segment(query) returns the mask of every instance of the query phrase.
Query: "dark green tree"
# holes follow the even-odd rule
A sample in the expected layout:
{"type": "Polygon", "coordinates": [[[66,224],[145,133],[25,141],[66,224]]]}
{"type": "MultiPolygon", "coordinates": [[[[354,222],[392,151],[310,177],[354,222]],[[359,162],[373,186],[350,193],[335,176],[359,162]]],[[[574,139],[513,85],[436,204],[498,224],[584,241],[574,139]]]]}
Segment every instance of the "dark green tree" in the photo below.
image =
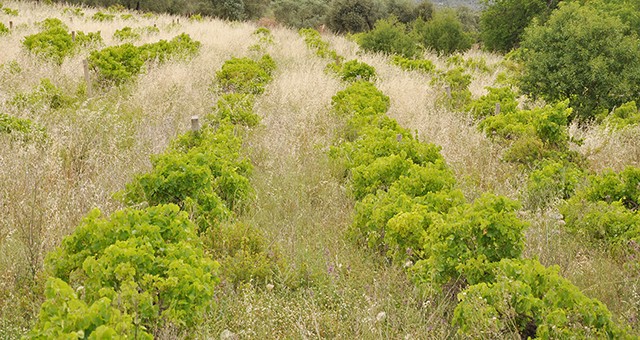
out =
{"type": "Polygon", "coordinates": [[[329,8],[329,0],[275,0],[272,5],[272,10],[277,21],[291,27],[300,28],[313,28],[318,26],[322,23],[329,8]]]}
{"type": "Polygon", "coordinates": [[[419,19],[414,23],[414,30],[419,37],[421,43],[426,47],[432,49],[438,53],[444,55],[453,53],[457,51],[463,51],[469,49],[472,44],[472,40],[469,34],[465,32],[461,23],[456,14],[453,10],[439,10],[434,16],[432,20],[425,22],[419,19]]]}
{"type": "Polygon", "coordinates": [[[334,0],[328,13],[327,18],[327,22],[332,30],[336,32],[345,32],[356,33],[373,29],[375,23],[380,16],[380,9],[373,0],[334,0]]]}
{"type": "Polygon", "coordinates": [[[358,38],[358,42],[362,48],[368,51],[402,55],[409,58],[415,57],[420,52],[418,46],[417,40],[414,36],[407,33],[407,29],[403,23],[399,22],[393,17],[389,19],[382,19],[376,22],[374,29],[368,32],[361,34],[358,38]]]}
{"type": "Polygon", "coordinates": [[[417,17],[416,5],[414,1],[410,0],[386,0],[385,12],[386,16],[393,16],[397,18],[397,20],[405,24],[414,21],[417,17]]]}
{"type": "Polygon", "coordinates": [[[423,0],[417,4],[415,9],[416,13],[416,18],[420,18],[425,22],[430,20],[433,16],[435,9],[434,11],[434,6],[432,2],[428,0],[423,0]]]}
{"type": "Polygon", "coordinates": [[[607,112],[617,106],[638,98],[640,91],[640,41],[632,30],[617,17],[592,6],[566,2],[562,4],[551,16],[545,25],[536,24],[526,30],[522,43],[523,74],[520,80],[520,89],[534,97],[540,97],[551,102],[569,98],[570,105],[574,110],[572,118],[591,119],[598,113],[607,112]]]}
{"type": "Polygon", "coordinates": [[[552,10],[556,7],[559,0],[483,0],[486,7],[482,13],[480,19],[480,36],[486,48],[492,51],[505,52],[505,53],[518,46],[525,28],[536,18],[541,22],[545,21],[552,10]]]}

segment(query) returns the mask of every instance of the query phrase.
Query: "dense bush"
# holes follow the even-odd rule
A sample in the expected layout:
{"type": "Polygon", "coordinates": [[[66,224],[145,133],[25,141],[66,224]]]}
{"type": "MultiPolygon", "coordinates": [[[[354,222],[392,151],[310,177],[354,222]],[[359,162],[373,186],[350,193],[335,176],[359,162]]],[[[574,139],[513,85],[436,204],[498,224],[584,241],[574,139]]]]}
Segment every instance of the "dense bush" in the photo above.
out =
{"type": "Polygon", "coordinates": [[[252,127],[258,125],[260,121],[260,117],[253,112],[255,99],[253,95],[249,94],[228,93],[222,95],[218,101],[213,116],[208,118],[213,122],[218,122],[228,120],[232,123],[252,127]]]}
{"type": "Polygon", "coordinates": [[[591,338],[616,339],[630,337],[624,331],[614,324],[611,314],[600,301],[587,297],[575,286],[559,275],[559,266],[547,268],[535,260],[504,259],[498,263],[488,264],[477,263],[471,266],[466,266],[467,278],[471,286],[458,295],[460,302],[454,312],[453,323],[459,327],[458,332],[462,336],[472,338],[493,338],[508,335],[522,338],[551,339],[574,338],[591,338]]]}
{"type": "MultiPolygon", "coordinates": [[[[87,216],[73,234],[65,238],[61,246],[47,256],[47,270],[52,276],[68,283],[74,288],[83,287],[83,301],[89,306],[101,300],[103,305],[110,301],[112,306],[136,320],[135,327],[140,330],[151,330],[161,325],[194,326],[211,306],[214,286],[217,280],[217,264],[205,255],[194,225],[185,212],[180,212],[176,205],[161,205],[141,210],[121,210],[104,219],[96,208],[87,216]]],[[[44,304],[43,309],[44,315],[52,313],[44,304]]],[[[62,323],[65,319],[58,319],[54,322],[62,323]]],[[[64,304],[56,307],[66,308],[64,304]]]]}
{"type": "Polygon", "coordinates": [[[607,112],[618,106],[635,99],[640,89],[640,61],[637,57],[640,53],[640,47],[637,36],[618,18],[589,4],[582,5],[576,2],[564,2],[554,11],[545,25],[535,25],[526,30],[522,43],[524,72],[520,81],[520,87],[524,92],[533,96],[543,98],[549,102],[570,99],[570,104],[574,111],[571,118],[590,119],[603,112],[607,112]]]}
{"type": "Polygon", "coordinates": [[[386,112],[390,105],[389,97],[385,95],[375,87],[372,83],[365,81],[356,81],[348,86],[346,89],[339,92],[332,98],[332,105],[335,112],[344,115],[351,115],[355,113],[364,114],[368,113],[373,114],[377,114],[386,112]]]}
{"type": "Polygon", "coordinates": [[[458,282],[464,283],[466,279],[465,273],[460,269],[469,261],[481,260],[489,263],[498,262],[503,259],[515,259],[521,257],[524,246],[524,230],[528,225],[516,216],[516,210],[520,207],[518,203],[507,198],[488,194],[484,194],[471,204],[465,204],[451,209],[448,214],[434,221],[423,241],[424,259],[417,262],[414,268],[415,278],[420,282],[424,282],[432,289],[439,290],[442,285],[458,282]]]}
{"type": "Polygon", "coordinates": [[[190,133],[179,137],[165,153],[154,157],[152,161],[153,168],[149,173],[138,175],[132,183],[128,184],[123,195],[124,200],[130,205],[146,202],[150,205],[173,203],[190,212],[197,224],[200,232],[215,226],[230,216],[230,211],[239,211],[247,202],[251,192],[248,177],[252,168],[248,160],[240,156],[241,140],[233,134],[233,125],[223,124],[218,129],[204,128],[198,134],[190,133]]]}
{"type": "Polygon", "coordinates": [[[304,39],[306,45],[311,49],[315,50],[317,55],[323,58],[330,58],[339,66],[344,58],[338,55],[336,51],[329,48],[329,44],[323,40],[319,32],[313,29],[302,29],[298,32],[304,39]]]}
{"type": "Polygon", "coordinates": [[[3,34],[7,34],[9,33],[9,29],[1,22],[0,23],[0,36],[5,35],[3,34]]]}
{"type": "Polygon", "coordinates": [[[505,53],[518,46],[522,38],[525,29],[535,18],[541,24],[545,22],[551,12],[557,5],[560,0],[484,0],[487,6],[482,12],[480,18],[480,35],[485,47],[490,50],[505,53]]]}
{"type": "Polygon", "coordinates": [[[358,35],[357,40],[360,46],[365,50],[373,52],[378,52],[390,54],[395,54],[410,58],[416,57],[420,52],[417,39],[412,35],[409,34],[405,25],[392,18],[377,21],[373,30],[358,35]]]}
{"type": "Polygon", "coordinates": [[[339,76],[342,80],[347,82],[362,81],[375,81],[376,77],[375,69],[371,66],[365,63],[354,59],[343,64],[338,71],[339,76]]]}
{"type": "Polygon", "coordinates": [[[221,69],[216,74],[217,81],[223,92],[230,92],[250,94],[261,94],[264,90],[267,83],[271,81],[271,72],[273,68],[273,62],[263,58],[262,62],[255,61],[249,58],[232,58],[224,63],[221,69]]]}
{"type": "Polygon", "coordinates": [[[92,20],[102,22],[108,21],[112,21],[115,19],[115,15],[107,13],[105,13],[98,11],[100,12],[96,12],[92,17],[91,16],[92,20]]]}
{"type": "Polygon", "coordinates": [[[418,19],[414,25],[414,32],[418,35],[420,43],[427,48],[431,49],[442,55],[447,55],[455,52],[468,50],[472,44],[472,39],[464,29],[455,12],[446,10],[441,10],[436,12],[433,18],[428,23],[418,19]]]}
{"type": "Polygon", "coordinates": [[[444,86],[446,93],[443,93],[438,100],[440,104],[448,108],[457,110],[462,109],[470,103],[471,99],[471,93],[468,86],[471,84],[471,75],[465,72],[464,67],[455,67],[437,76],[432,79],[432,84],[440,84],[444,86]]]}
{"type": "Polygon", "coordinates": [[[45,129],[35,124],[30,119],[23,119],[0,113],[0,135],[9,135],[12,139],[26,141],[40,138],[44,136],[45,129]]]}
{"type": "Polygon", "coordinates": [[[277,21],[293,28],[313,28],[317,27],[323,23],[325,15],[329,9],[329,2],[326,0],[275,0],[272,4],[274,15],[277,21]]]}
{"type": "Polygon", "coordinates": [[[366,31],[373,29],[375,23],[379,18],[380,12],[373,0],[334,0],[327,14],[327,21],[329,26],[333,31],[343,33],[354,33],[366,31]]]}
{"type": "Polygon", "coordinates": [[[72,54],[74,47],[74,43],[67,27],[58,19],[46,19],[40,24],[44,31],[24,37],[23,44],[28,51],[44,58],[49,59],[60,65],[66,57],[72,54]]]}
{"type": "Polygon", "coordinates": [[[528,208],[543,208],[559,199],[568,199],[573,196],[578,185],[584,176],[584,172],[574,164],[566,161],[545,160],[541,163],[538,168],[530,172],[523,200],[528,208]]]}
{"type": "Polygon", "coordinates": [[[60,339],[114,339],[120,337],[134,337],[142,339],[153,339],[153,336],[134,324],[134,317],[119,310],[113,306],[113,301],[107,297],[103,297],[89,304],[78,298],[78,294],[63,280],[56,278],[49,278],[46,283],[45,298],[37,323],[27,335],[26,339],[49,339],[53,338],[60,339]]]}
{"type": "Polygon", "coordinates": [[[191,39],[188,35],[183,33],[168,41],[164,40],[154,43],[145,44],[139,47],[129,43],[121,45],[108,47],[99,51],[92,51],[88,59],[90,67],[98,73],[101,83],[106,85],[111,84],[122,84],[130,80],[139,74],[142,70],[145,63],[153,61],[160,63],[164,62],[170,58],[185,58],[193,55],[197,53],[200,47],[200,43],[191,39]]]}
{"type": "Polygon", "coordinates": [[[496,114],[496,104],[500,104],[500,113],[510,113],[516,111],[518,104],[515,93],[511,89],[506,87],[500,88],[496,88],[488,87],[487,89],[488,93],[475,100],[468,105],[465,110],[470,112],[473,117],[477,119],[482,119],[496,114]]]}
{"type": "Polygon", "coordinates": [[[130,41],[134,41],[139,39],[140,38],[140,34],[136,32],[130,27],[129,28],[128,26],[121,29],[116,30],[113,36],[115,40],[124,41],[128,40],[130,41]]]}
{"type": "Polygon", "coordinates": [[[434,64],[430,60],[424,59],[411,59],[400,56],[394,56],[392,63],[407,71],[417,70],[428,74],[432,73],[436,68],[434,64]]]}
{"type": "Polygon", "coordinates": [[[623,104],[619,107],[615,108],[604,120],[604,124],[609,127],[615,129],[620,129],[624,128],[628,126],[634,126],[640,124],[640,111],[636,105],[636,101],[630,101],[630,102],[623,104]]]}
{"type": "Polygon", "coordinates": [[[526,110],[502,111],[500,114],[488,117],[478,125],[489,137],[496,138],[508,144],[510,148],[505,155],[505,159],[525,164],[531,164],[537,160],[547,157],[563,158],[572,157],[568,149],[568,118],[573,110],[568,107],[568,100],[552,106],[548,105],[542,108],[536,108],[532,110],[526,110]]]}

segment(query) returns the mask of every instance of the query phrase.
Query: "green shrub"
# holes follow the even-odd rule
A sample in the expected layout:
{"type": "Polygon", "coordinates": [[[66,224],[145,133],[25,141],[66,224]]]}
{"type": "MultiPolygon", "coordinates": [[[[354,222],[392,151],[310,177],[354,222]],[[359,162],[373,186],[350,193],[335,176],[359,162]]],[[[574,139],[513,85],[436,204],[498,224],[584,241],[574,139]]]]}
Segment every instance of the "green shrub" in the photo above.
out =
{"type": "Polygon", "coordinates": [[[463,67],[457,67],[447,71],[443,74],[433,79],[432,83],[441,82],[447,89],[447,93],[440,97],[438,101],[446,107],[450,109],[463,109],[471,100],[471,93],[468,86],[471,84],[471,75],[467,74],[463,67]]]}
{"type": "Polygon", "coordinates": [[[92,16],[92,20],[100,22],[112,21],[115,19],[115,15],[101,12],[97,12],[92,16]]]}
{"type": "Polygon", "coordinates": [[[26,141],[40,138],[45,136],[45,129],[35,124],[30,120],[10,116],[6,114],[0,113],[0,135],[10,135],[12,139],[26,141]]]}
{"type": "Polygon", "coordinates": [[[66,15],[66,14],[79,17],[83,17],[84,15],[84,13],[81,8],[77,7],[68,7],[64,9],[62,13],[66,15]]]}
{"type": "Polygon", "coordinates": [[[295,28],[307,28],[320,27],[329,8],[329,2],[322,0],[275,0],[271,5],[276,20],[284,25],[295,28]]]}
{"type": "Polygon", "coordinates": [[[130,20],[134,18],[134,15],[129,13],[124,13],[126,14],[121,14],[120,17],[122,20],[130,20]]]}
{"type": "Polygon", "coordinates": [[[42,32],[27,36],[23,39],[23,44],[29,52],[46,59],[50,59],[57,64],[61,65],[65,57],[69,56],[74,51],[74,45],[71,34],[67,30],[65,26],[59,26],[47,27],[48,23],[42,32]]]}
{"type": "Polygon", "coordinates": [[[340,78],[344,81],[348,82],[359,81],[374,81],[376,78],[376,74],[375,69],[371,66],[363,62],[359,62],[358,60],[354,59],[343,64],[339,72],[340,78]]]}
{"type": "Polygon", "coordinates": [[[373,0],[336,0],[332,2],[326,17],[328,25],[333,31],[343,33],[347,32],[352,33],[367,31],[373,29],[373,25],[379,18],[377,8],[373,0]]]}
{"type": "Polygon", "coordinates": [[[1,22],[0,23],[0,36],[5,35],[3,34],[7,34],[9,33],[9,29],[1,22]]]}
{"type": "Polygon", "coordinates": [[[260,94],[264,92],[266,84],[271,81],[271,76],[269,71],[260,63],[248,58],[235,58],[235,57],[223,63],[222,69],[215,73],[217,81],[224,92],[231,92],[249,94],[260,94]]]}
{"type": "Polygon", "coordinates": [[[49,78],[42,78],[39,83],[31,92],[25,93],[17,93],[10,103],[18,108],[32,111],[33,112],[44,109],[45,110],[56,110],[71,107],[77,100],[77,98],[63,92],[62,88],[55,85],[49,78]]]}
{"type": "MultiPolygon", "coordinates": [[[[82,286],[84,293],[82,299],[88,306],[108,298],[121,313],[130,315],[141,329],[152,330],[159,326],[172,324],[177,326],[192,327],[202,320],[205,312],[212,306],[213,287],[216,283],[218,264],[205,255],[194,225],[187,214],[174,205],[162,205],[140,210],[127,209],[113,213],[109,218],[102,217],[100,211],[96,209],[89,213],[72,235],[64,239],[61,246],[47,256],[46,267],[51,275],[68,283],[74,288],[82,286]]],[[[58,307],[65,308],[64,304],[58,307]]]]}
{"type": "Polygon", "coordinates": [[[215,132],[212,128],[204,128],[196,134],[190,133],[179,137],[165,153],[152,158],[153,169],[148,173],[137,176],[133,182],[127,185],[125,190],[121,195],[127,204],[134,205],[145,202],[150,205],[173,203],[190,212],[197,224],[200,232],[215,226],[230,217],[231,211],[239,211],[247,204],[251,191],[248,178],[252,168],[250,162],[239,154],[241,140],[233,134],[233,125],[222,124],[215,132]]]}
{"type": "Polygon", "coordinates": [[[516,94],[511,89],[506,87],[498,88],[487,87],[488,93],[473,101],[464,109],[470,112],[475,119],[482,119],[489,116],[495,115],[496,111],[496,104],[500,103],[500,113],[504,112],[507,113],[516,111],[518,103],[516,99],[516,94]]]}
{"type": "Polygon", "coordinates": [[[102,44],[102,39],[99,32],[91,33],[77,32],[75,43],[67,27],[62,21],[56,18],[48,18],[37,24],[42,28],[41,32],[24,37],[23,44],[28,51],[42,58],[51,60],[59,65],[61,65],[65,58],[77,52],[78,47],[96,47],[102,44]]]}
{"type": "Polygon", "coordinates": [[[100,47],[104,45],[104,43],[100,32],[93,32],[85,33],[79,30],[76,34],[76,38],[75,42],[76,46],[80,46],[85,48],[89,48],[91,49],[100,47]]]}
{"type": "Polygon", "coordinates": [[[132,44],[129,43],[121,45],[108,47],[99,51],[92,51],[88,59],[90,67],[99,74],[100,80],[103,84],[121,84],[128,81],[141,72],[145,61],[140,53],[140,49],[132,44]]]}
{"type": "Polygon", "coordinates": [[[193,55],[197,53],[200,47],[200,42],[194,41],[185,33],[177,36],[170,41],[162,40],[158,42],[154,43],[145,44],[139,47],[129,43],[121,45],[108,47],[99,51],[92,51],[88,59],[90,67],[98,73],[101,83],[106,85],[111,84],[121,85],[141,73],[145,62],[154,61],[160,63],[166,62],[169,58],[185,58],[193,55]]]}
{"type": "Polygon", "coordinates": [[[478,125],[489,137],[498,138],[511,146],[505,155],[505,160],[529,164],[546,157],[565,158],[573,158],[572,154],[568,149],[569,138],[568,133],[568,118],[572,111],[568,106],[568,100],[556,104],[530,110],[503,111],[498,115],[487,117],[478,125]]]}
{"type": "Polygon", "coordinates": [[[253,95],[247,94],[228,93],[222,95],[218,101],[214,115],[210,118],[214,122],[219,122],[223,120],[228,120],[232,123],[253,127],[259,124],[261,118],[253,112],[253,110],[255,99],[253,95]]]}
{"type": "Polygon", "coordinates": [[[543,208],[552,203],[558,199],[568,199],[574,195],[577,186],[581,181],[585,174],[573,163],[550,160],[546,160],[538,168],[530,173],[527,183],[526,191],[524,195],[524,201],[527,207],[532,208],[543,208]]]}
{"type": "Polygon", "coordinates": [[[425,22],[418,18],[414,24],[414,32],[418,35],[420,43],[427,48],[429,48],[442,55],[448,55],[458,51],[466,51],[472,46],[472,40],[468,33],[465,32],[455,12],[447,10],[441,10],[436,12],[434,16],[430,21],[425,22]]]}
{"type": "Polygon", "coordinates": [[[635,101],[630,101],[630,102],[623,104],[619,107],[615,108],[611,114],[607,116],[604,120],[605,125],[614,129],[620,129],[628,126],[632,126],[640,124],[640,112],[637,106],[635,101]]]}
{"type": "Polygon", "coordinates": [[[6,15],[13,16],[17,16],[19,15],[19,11],[15,9],[7,8],[9,7],[5,7],[1,9],[6,15]]]}
{"type": "Polygon", "coordinates": [[[617,201],[610,203],[603,201],[590,202],[577,197],[560,206],[560,210],[566,223],[566,229],[573,233],[581,236],[592,242],[599,243],[611,248],[622,246],[629,240],[640,240],[640,215],[633,211],[628,210],[621,202],[617,201]]]}
{"type": "Polygon", "coordinates": [[[220,263],[220,278],[222,284],[231,284],[234,288],[242,284],[252,284],[261,286],[273,281],[274,275],[285,265],[277,249],[269,245],[259,229],[242,223],[225,223],[218,228],[209,230],[204,236],[205,246],[220,263]]]}
{"type": "Polygon", "coordinates": [[[443,167],[442,162],[420,166],[414,164],[391,185],[388,191],[381,190],[366,196],[356,203],[354,220],[350,229],[351,236],[368,246],[399,262],[409,259],[421,258],[424,254],[424,237],[434,220],[454,207],[464,203],[464,198],[461,192],[453,189],[455,182],[451,171],[443,167]]]}
{"type": "Polygon", "coordinates": [[[414,277],[418,282],[427,284],[427,288],[433,289],[437,291],[441,289],[442,285],[465,281],[465,276],[461,269],[465,263],[479,259],[490,262],[497,262],[504,259],[521,257],[524,246],[524,236],[523,231],[528,226],[515,215],[520,204],[507,198],[485,193],[472,204],[465,204],[451,209],[448,214],[434,221],[423,241],[424,259],[417,262],[414,268],[414,277]]]}
{"type": "Polygon", "coordinates": [[[136,32],[130,27],[125,27],[123,28],[115,31],[114,36],[113,34],[114,39],[121,41],[130,40],[130,41],[134,41],[140,39],[140,34],[136,32]]]}
{"type": "Polygon", "coordinates": [[[161,40],[155,43],[151,43],[145,44],[139,47],[142,58],[146,61],[154,61],[159,63],[163,63],[172,58],[188,58],[198,53],[201,43],[192,39],[188,34],[182,33],[169,41],[161,40]]]}
{"type": "Polygon", "coordinates": [[[553,102],[570,99],[570,105],[574,110],[571,119],[591,120],[602,112],[609,112],[615,107],[636,99],[640,88],[640,61],[636,56],[640,54],[640,44],[636,33],[611,11],[600,9],[598,2],[583,3],[570,1],[561,3],[558,9],[554,10],[545,25],[538,24],[530,26],[526,31],[522,43],[522,54],[523,74],[520,78],[519,86],[523,92],[535,98],[542,98],[549,102],[553,102]]]}
{"type": "Polygon", "coordinates": [[[578,288],[559,275],[559,266],[546,268],[536,260],[505,259],[497,263],[471,266],[467,269],[471,272],[467,276],[471,285],[458,295],[460,302],[454,311],[453,324],[459,327],[458,335],[471,338],[501,337],[508,335],[522,338],[559,339],[582,339],[589,338],[616,339],[630,337],[624,331],[614,324],[611,314],[604,304],[583,294],[578,288]]]}
{"type": "Polygon", "coordinates": [[[133,316],[121,312],[113,306],[114,302],[105,296],[90,304],[81,300],[73,289],[63,280],[56,278],[49,278],[46,283],[45,300],[41,307],[39,318],[33,329],[27,334],[26,339],[47,339],[51,338],[62,339],[75,339],[80,338],[95,339],[136,337],[142,339],[153,339],[152,335],[148,333],[141,327],[135,325],[133,316]]]}
{"type": "Polygon", "coordinates": [[[430,60],[424,59],[411,59],[405,58],[401,56],[393,56],[392,64],[396,65],[405,70],[409,71],[416,70],[421,71],[427,74],[431,74],[436,68],[434,64],[430,60]]]}
{"type": "Polygon", "coordinates": [[[392,18],[393,19],[383,19],[376,22],[374,29],[365,33],[362,33],[357,36],[357,41],[361,48],[367,51],[384,53],[389,54],[396,54],[408,58],[416,57],[420,52],[417,40],[414,36],[408,33],[405,25],[392,18]]]}
{"type": "Polygon", "coordinates": [[[389,109],[390,103],[389,97],[385,95],[375,87],[372,83],[365,81],[357,81],[352,83],[344,90],[338,92],[332,99],[332,106],[335,112],[342,115],[351,115],[355,113],[362,114],[366,111],[370,114],[375,114],[384,113],[389,109]]]}
{"type": "Polygon", "coordinates": [[[609,203],[618,201],[630,210],[637,210],[640,206],[640,168],[629,166],[619,173],[615,173],[611,171],[606,171],[602,174],[597,176],[590,177],[590,185],[585,190],[585,197],[592,202],[599,201],[605,201],[609,203]]]}
{"type": "Polygon", "coordinates": [[[330,58],[338,65],[342,64],[343,57],[339,56],[336,51],[329,48],[329,44],[323,40],[319,32],[314,29],[308,28],[304,28],[299,30],[299,34],[304,38],[305,43],[309,48],[314,50],[319,57],[324,58],[330,58]]]}

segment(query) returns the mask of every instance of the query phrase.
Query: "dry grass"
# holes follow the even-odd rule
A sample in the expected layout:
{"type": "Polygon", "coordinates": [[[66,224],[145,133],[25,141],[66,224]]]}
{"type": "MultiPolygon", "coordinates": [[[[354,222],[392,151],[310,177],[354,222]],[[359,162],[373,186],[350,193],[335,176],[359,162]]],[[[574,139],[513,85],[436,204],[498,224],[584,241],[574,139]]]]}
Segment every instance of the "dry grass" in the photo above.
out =
{"type": "MultiPolygon", "coordinates": [[[[150,169],[149,155],[161,152],[176,135],[187,129],[190,116],[207,114],[217,99],[210,89],[215,72],[229,57],[247,55],[255,40],[251,35],[256,27],[250,24],[230,24],[215,20],[196,22],[165,16],[99,23],[89,19],[98,10],[86,8],[84,18],[61,15],[63,6],[45,6],[30,2],[4,1],[5,6],[20,10],[18,18],[0,14],[0,22],[13,21],[15,29],[10,35],[0,36],[0,66],[15,62],[22,70],[14,73],[6,66],[0,68],[0,112],[30,119],[46,128],[49,137],[45,143],[19,143],[0,136],[0,338],[15,338],[25,333],[39,307],[43,256],[71,232],[88,210],[97,207],[108,213],[121,206],[110,197],[137,174],[150,169]],[[55,15],[76,31],[100,31],[107,45],[118,43],[111,38],[116,29],[157,25],[161,33],[143,36],[139,43],[153,42],[185,32],[202,43],[201,53],[190,62],[174,62],[152,67],[127,89],[110,91],[83,102],[74,110],[52,110],[40,105],[22,108],[11,103],[17,93],[32,93],[44,77],[72,95],[83,81],[81,64],[86,51],[65,61],[61,67],[45,63],[21,49],[21,38],[38,31],[34,23],[55,15]]],[[[340,82],[323,72],[326,62],[314,56],[295,32],[278,28],[273,30],[276,44],[266,49],[279,65],[275,77],[255,106],[263,124],[248,135],[244,143],[256,169],[251,180],[257,194],[252,209],[240,219],[262,230],[267,240],[281,250],[289,267],[277,276],[272,290],[248,284],[235,291],[225,286],[218,291],[215,310],[196,335],[218,337],[226,329],[245,338],[449,338],[454,330],[449,325],[452,299],[445,297],[425,300],[408,280],[403,269],[394,266],[345,239],[344,232],[352,218],[353,202],[346,196],[344,182],[334,175],[326,152],[338,123],[328,112],[332,96],[343,87],[340,82]],[[301,272],[308,276],[308,283],[296,289],[286,287],[285,281],[301,272]]],[[[455,172],[464,193],[471,200],[487,190],[519,199],[525,175],[500,159],[502,148],[488,140],[465,114],[444,109],[435,101],[443,90],[430,84],[431,77],[391,66],[387,57],[360,53],[356,45],[342,37],[326,35],[333,47],[348,59],[358,58],[374,66],[379,74],[378,87],[392,99],[389,115],[427,141],[441,146],[444,157],[455,172]]],[[[583,243],[562,232],[552,209],[540,213],[522,212],[531,225],[527,233],[527,256],[537,256],[546,265],[559,264],[563,275],[593,296],[603,300],[618,317],[630,319],[638,315],[640,284],[605,252],[583,243]]],[[[640,148],[636,129],[612,133],[596,127],[582,128],[572,127],[572,135],[585,141],[578,151],[586,155],[594,171],[610,167],[617,170],[640,162],[640,148]]],[[[474,72],[470,89],[474,97],[481,96],[500,71],[500,57],[472,49],[464,57],[485,58],[492,71],[488,73],[474,72]]],[[[441,70],[447,67],[443,58],[429,56],[441,70]]]]}

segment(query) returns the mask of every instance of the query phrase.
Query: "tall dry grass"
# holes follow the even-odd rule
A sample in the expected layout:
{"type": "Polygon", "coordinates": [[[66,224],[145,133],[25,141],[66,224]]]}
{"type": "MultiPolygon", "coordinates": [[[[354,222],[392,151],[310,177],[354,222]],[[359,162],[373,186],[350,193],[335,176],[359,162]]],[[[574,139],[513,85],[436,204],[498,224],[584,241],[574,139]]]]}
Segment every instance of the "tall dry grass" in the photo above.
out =
{"type": "MultiPolygon", "coordinates": [[[[108,213],[121,207],[111,196],[136,175],[150,168],[149,155],[161,152],[176,135],[187,130],[190,116],[207,114],[217,99],[210,89],[216,71],[229,57],[248,55],[255,25],[208,20],[194,22],[165,15],[97,23],[89,18],[98,9],[84,8],[84,18],[62,15],[63,5],[46,6],[32,2],[4,1],[4,6],[20,10],[18,18],[0,14],[1,22],[13,21],[15,28],[10,35],[0,36],[0,112],[31,120],[45,127],[49,136],[44,143],[20,143],[0,136],[0,338],[15,338],[25,333],[39,307],[42,294],[40,274],[45,254],[68,235],[90,209],[97,207],[108,213]],[[160,34],[144,35],[138,43],[152,42],[185,32],[203,44],[199,55],[188,62],[174,62],[152,67],[129,88],[101,93],[69,110],[52,110],[37,104],[25,109],[11,103],[18,93],[32,93],[45,77],[71,95],[83,84],[82,63],[87,51],[66,60],[60,67],[43,62],[20,47],[23,37],[38,31],[35,23],[49,17],[59,17],[73,30],[100,31],[107,45],[117,44],[111,35],[122,27],[158,26],[160,34]],[[9,65],[19,65],[19,73],[9,65]]],[[[275,45],[266,48],[278,65],[274,80],[256,103],[256,113],[262,117],[262,125],[245,137],[245,147],[255,166],[252,184],[257,192],[251,210],[240,219],[261,229],[269,242],[280,248],[288,264],[271,289],[249,284],[238,289],[222,288],[217,294],[215,311],[195,335],[217,337],[226,330],[245,338],[449,338],[454,330],[448,324],[452,301],[450,297],[425,298],[420,295],[401,269],[345,239],[344,232],[352,219],[353,203],[346,195],[345,183],[334,175],[326,152],[339,123],[330,113],[331,98],[343,85],[323,71],[326,63],[309,52],[300,37],[291,30],[275,28],[275,45]],[[309,282],[297,290],[286,286],[287,277],[306,273],[309,282]]],[[[484,136],[466,114],[441,108],[436,100],[443,90],[430,84],[432,77],[392,66],[386,56],[360,53],[356,44],[342,37],[326,35],[333,48],[349,59],[358,58],[374,66],[380,76],[376,85],[391,98],[390,116],[406,127],[417,132],[420,139],[440,145],[466,196],[471,200],[487,190],[518,199],[526,176],[520,170],[500,160],[502,149],[484,136]]],[[[521,212],[532,225],[527,232],[527,256],[537,256],[545,265],[560,264],[563,274],[592,296],[602,299],[620,318],[632,318],[640,308],[638,283],[610,256],[563,233],[553,208],[540,212],[521,212]]],[[[571,134],[585,141],[580,148],[594,171],[639,164],[640,147],[633,130],[612,133],[595,127],[573,128],[571,134]]],[[[484,57],[493,70],[488,73],[474,72],[470,89],[474,97],[481,96],[500,70],[500,57],[472,49],[464,57],[484,57]]],[[[447,67],[443,58],[429,56],[441,70],[447,67]]]]}

